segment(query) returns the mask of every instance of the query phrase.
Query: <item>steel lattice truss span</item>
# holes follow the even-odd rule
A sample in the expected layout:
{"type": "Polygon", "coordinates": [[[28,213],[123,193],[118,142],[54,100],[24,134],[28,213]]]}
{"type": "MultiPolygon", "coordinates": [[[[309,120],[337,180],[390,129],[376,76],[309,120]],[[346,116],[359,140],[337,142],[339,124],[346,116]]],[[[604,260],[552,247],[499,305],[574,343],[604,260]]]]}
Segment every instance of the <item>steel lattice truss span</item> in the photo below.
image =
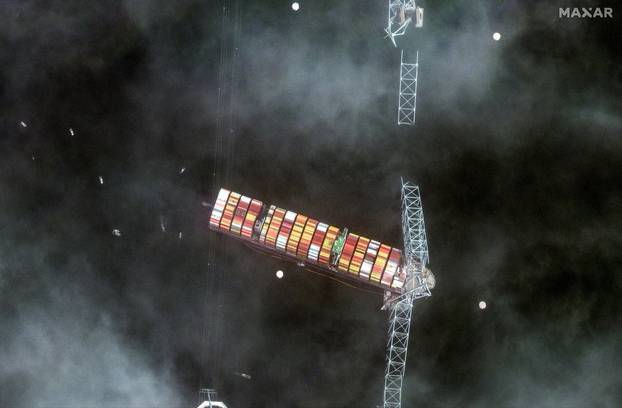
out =
{"type": "Polygon", "coordinates": [[[428,250],[421,196],[418,186],[402,180],[402,224],[404,247],[404,268],[407,274],[406,283],[401,296],[388,295],[385,305],[390,308],[390,318],[388,332],[387,357],[383,398],[384,408],[400,408],[403,379],[405,372],[414,299],[430,296],[435,283],[433,274],[427,269],[428,257],[428,250]]]}
{"type": "Polygon", "coordinates": [[[401,405],[401,395],[403,379],[405,372],[407,354],[413,306],[413,293],[407,293],[399,297],[391,308],[387,348],[387,364],[385,374],[385,378],[383,400],[385,408],[399,408],[401,405]]]}
{"type": "Polygon", "coordinates": [[[419,54],[417,51],[415,63],[410,63],[404,62],[403,50],[401,53],[400,76],[398,108],[398,125],[412,125],[415,123],[415,119],[417,96],[417,88],[418,70],[419,54]]]}
{"type": "Polygon", "coordinates": [[[410,279],[408,289],[414,291],[415,298],[425,297],[431,295],[430,290],[435,286],[434,277],[427,268],[429,257],[427,239],[421,197],[418,186],[411,183],[402,181],[402,227],[404,243],[405,264],[407,271],[407,275],[410,279]]]}

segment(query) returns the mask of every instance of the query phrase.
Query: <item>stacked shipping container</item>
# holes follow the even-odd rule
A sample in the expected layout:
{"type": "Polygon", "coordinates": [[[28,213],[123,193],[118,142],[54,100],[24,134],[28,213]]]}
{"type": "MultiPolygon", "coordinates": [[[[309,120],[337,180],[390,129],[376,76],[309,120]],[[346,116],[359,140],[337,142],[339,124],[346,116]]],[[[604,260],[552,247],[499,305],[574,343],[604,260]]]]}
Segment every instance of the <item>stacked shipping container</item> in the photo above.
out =
{"type": "Polygon", "coordinates": [[[239,238],[275,252],[280,255],[284,255],[302,262],[317,266],[334,274],[346,276],[393,291],[399,291],[405,282],[401,266],[401,251],[385,244],[357,235],[297,213],[271,205],[268,209],[262,202],[222,188],[219,193],[210,218],[210,228],[239,238]],[[335,243],[340,234],[346,234],[343,248],[339,248],[335,243]]]}

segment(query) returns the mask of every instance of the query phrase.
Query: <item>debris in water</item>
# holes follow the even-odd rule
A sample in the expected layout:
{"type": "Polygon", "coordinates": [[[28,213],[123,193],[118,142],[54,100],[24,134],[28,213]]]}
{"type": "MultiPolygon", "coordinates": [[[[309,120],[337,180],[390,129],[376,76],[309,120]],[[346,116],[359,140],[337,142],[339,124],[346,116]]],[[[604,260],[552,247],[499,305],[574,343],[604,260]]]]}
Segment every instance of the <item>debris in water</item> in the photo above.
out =
{"type": "Polygon", "coordinates": [[[160,225],[162,232],[166,232],[166,221],[163,215],[161,213],[160,216],[160,225]]]}
{"type": "Polygon", "coordinates": [[[104,184],[104,180],[102,176],[99,176],[99,181],[102,186],[104,184]]]}
{"type": "Polygon", "coordinates": [[[121,231],[118,229],[113,229],[112,234],[115,236],[120,237],[121,235],[121,231]]]}
{"type": "Polygon", "coordinates": [[[250,380],[252,378],[251,375],[250,375],[246,373],[234,372],[234,374],[242,377],[248,380],[250,380]]]}
{"type": "Polygon", "coordinates": [[[180,240],[181,240],[183,236],[182,232],[179,232],[178,237],[180,240]]]}
{"type": "Polygon", "coordinates": [[[71,136],[75,136],[74,130],[71,128],[69,128],[69,132],[71,136]]]}
{"type": "Polygon", "coordinates": [[[33,162],[34,160],[35,162],[35,156],[33,155],[31,157],[33,162]]]}
{"type": "Polygon", "coordinates": [[[203,207],[207,207],[211,205],[205,201],[202,201],[201,204],[203,207]]]}
{"type": "Polygon", "coordinates": [[[180,170],[179,174],[183,174],[186,170],[185,166],[184,168],[183,166],[180,170]]]}
{"type": "Polygon", "coordinates": [[[25,122],[21,121],[20,124],[23,128],[26,128],[28,126],[25,122]]]}

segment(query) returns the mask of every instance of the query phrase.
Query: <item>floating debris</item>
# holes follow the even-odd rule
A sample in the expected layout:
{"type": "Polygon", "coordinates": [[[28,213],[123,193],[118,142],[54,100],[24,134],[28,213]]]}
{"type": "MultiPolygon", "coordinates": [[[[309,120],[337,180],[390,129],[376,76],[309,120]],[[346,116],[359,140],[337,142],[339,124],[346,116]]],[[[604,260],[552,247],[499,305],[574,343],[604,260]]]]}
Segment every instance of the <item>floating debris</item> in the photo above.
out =
{"type": "Polygon", "coordinates": [[[162,232],[166,232],[166,221],[165,217],[161,214],[160,215],[160,227],[162,232]]]}
{"type": "Polygon", "coordinates": [[[121,231],[118,229],[113,229],[112,232],[113,235],[119,237],[121,236],[121,231]]]}
{"type": "Polygon", "coordinates": [[[183,166],[180,170],[179,174],[183,174],[186,170],[185,166],[184,168],[183,166]]]}
{"type": "Polygon", "coordinates": [[[34,160],[35,162],[35,156],[33,155],[31,157],[33,162],[34,160]]]}
{"type": "Polygon", "coordinates": [[[487,305],[485,301],[480,301],[478,305],[481,310],[482,310],[486,309],[487,305]]]}
{"type": "Polygon", "coordinates": [[[248,380],[250,380],[252,378],[251,375],[250,375],[246,373],[234,372],[234,374],[244,378],[248,380]]]}
{"type": "Polygon", "coordinates": [[[73,129],[71,128],[69,128],[69,132],[71,136],[75,136],[75,133],[73,129]]]}
{"type": "Polygon", "coordinates": [[[203,207],[210,207],[211,205],[205,201],[202,201],[201,204],[203,207]]]}
{"type": "Polygon", "coordinates": [[[99,181],[102,186],[104,184],[104,180],[102,176],[99,176],[99,181]]]}
{"type": "Polygon", "coordinates": [[[26,128],[28,126],[25,122],[21,121],[20,124],[23,128],[26,128]]]}
{"type": "Polygon", "coordinates": [[[181,240],[183,236],[182,232],[179,232],[178,237],[180,240],[181,240]]]}

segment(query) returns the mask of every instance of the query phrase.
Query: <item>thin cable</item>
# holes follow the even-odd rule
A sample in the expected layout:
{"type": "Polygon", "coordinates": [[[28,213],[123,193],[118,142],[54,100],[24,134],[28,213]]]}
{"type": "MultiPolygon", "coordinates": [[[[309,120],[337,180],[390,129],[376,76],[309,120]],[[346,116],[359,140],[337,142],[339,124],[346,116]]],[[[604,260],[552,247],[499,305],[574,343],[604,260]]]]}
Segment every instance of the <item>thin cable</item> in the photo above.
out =
{"type": "MultiPolygon", "coordinates": [[[[228,87],[227,69],[228,57],[227,31],[229,23],[230,4],[228,0],[223,0],[222,15],[221,37],[218,86],[219,84],[217,120],[217,139],[218,143],[217,154],[217,173],[222,173],[216,175],[216,182],[213,189],[217,190],[222,181],[226,181],[227,175],[227,159],[225,149],[225,139],[223,135],[224,117],[228,87]]],[[[215,265],[215,269],[212,275],[215,281],[212,292],[214,301],[212,305],[212,309],[215,322],[211,335],[212,345],[211,352],[212,371],[217,377],[220,371],[221,361],[221,337],[222,316],[221,309],[223,282],[223,270],[226,266],[224,262],[220,265],[215,265]]]]}
{"type": "MultiPolygon", "coordinates": [[[[211,363],[209,387],[214,387],[215,375],[218,371],[219,333],[220,322],[218,297],[221,293],[221,268],[218,267],[216,259],[218,239],[208,234],[207,241],[208,249],[207,260],[208,264],[205,279],[203,332],[202,337],[200,388],[204,388],[205,380],[205,374],[208,370],[208,365],[211,363]]],[[[213,147],[213,164],[211,182],[212,197],[216,197],[221,183],[221,176],[225,171],[225,164],[223,158],[223,104],[227,89],[226,69],[227,57],[227,31],[229,14],[228,0],[223,0],[222,7],[219,58],[217,84],[218,88],[216,114],[216,135],[213,147]]]]}
{"type": "Polygon", "coordinates": [[[237,119],[236,109],[237,105],[236,101],[237,93],[238,60],[239,50],[238,45],[241,22],[239,0],[235,0],[234,9],[234,17],[232,39],[231,44],[229,82],[228,107],[228,117],[227,148],[225,176],[226,184],[230,185],[233,164],[234,160],[234,146],[236,135],[235,123],[237,119]]]}

